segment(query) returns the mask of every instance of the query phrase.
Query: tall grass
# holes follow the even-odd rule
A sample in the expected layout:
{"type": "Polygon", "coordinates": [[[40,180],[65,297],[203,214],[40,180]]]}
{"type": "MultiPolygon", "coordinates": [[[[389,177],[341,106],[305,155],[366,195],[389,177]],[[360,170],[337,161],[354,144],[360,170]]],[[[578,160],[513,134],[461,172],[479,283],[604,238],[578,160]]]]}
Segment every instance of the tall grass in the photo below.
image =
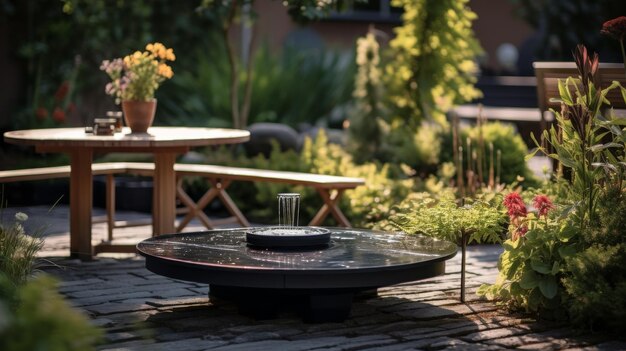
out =
{"type": "Polygon", "coordinates": [[[6,225],[0,222],[0,273],[4,274],[14,285],[23,285],[36,268],[37,254],[43,246],[43,239],[39,237],[33,237],[26,234],[22,223],[28,218],[25,214],[17,212],[15,216],[15,220],[12,224],[6,225]]]}

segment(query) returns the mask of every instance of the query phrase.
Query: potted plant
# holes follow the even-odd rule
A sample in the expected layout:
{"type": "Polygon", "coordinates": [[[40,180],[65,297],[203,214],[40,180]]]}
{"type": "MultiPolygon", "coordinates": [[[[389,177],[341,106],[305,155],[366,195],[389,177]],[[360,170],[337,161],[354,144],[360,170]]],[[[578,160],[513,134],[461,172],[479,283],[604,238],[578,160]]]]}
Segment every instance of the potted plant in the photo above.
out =
{"type": "Polygon", "coordinates": [[[121,102],[126,124],[130,128],[132,133],[146,133],[154,119],[157,101],[154,97],[155,92],[163,81],[173,76],[172,68],[165,62],[175,60],[173,49],[166,48],[163,44],[157,42],[146,45],[146,51],[137,51],[122,58],[103,61],[100,69],[106,72],[112,81],[106,85],[105,92],[115,98],[116,104],[121,102]]]}

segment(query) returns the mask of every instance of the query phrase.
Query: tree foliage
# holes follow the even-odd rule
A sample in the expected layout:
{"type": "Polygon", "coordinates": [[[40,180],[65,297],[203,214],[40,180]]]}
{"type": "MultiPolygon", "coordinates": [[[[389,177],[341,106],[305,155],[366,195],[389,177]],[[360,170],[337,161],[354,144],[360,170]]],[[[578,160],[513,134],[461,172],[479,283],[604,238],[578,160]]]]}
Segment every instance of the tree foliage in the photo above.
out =
{"type": "Polygon", "coordinates": [[[469,101],[480,96],[480,92],[475,87],[477,67],[474,59],[482,50],[474,35],[471,26],[477,15],[467,7],[468,0],[446,0],[436,1],[418,0],[393,0],[392,5],[404,8],[403,25],[395,29],[397,35],[390,43],[390,54],[392,58],[385,67],[385,76],[388,80],[390,102],[397,109],[392,117],[401,119],[415,129],[423,119],[430,119],[445,125],[445,114],[453,105],[469,101]]]}
{"type": "Polygon", "coordinates": [[[386,121],[386,112],[382,101],[384,89],[382,85],[382,73],[380,67],[380,46],[375,37],[375,32],[371,29],[365,37],[357,39],[356,63],[358,68],[355,79],[353,92],[354,106],[350,114],[349,139],[349,149],[354,156],[356,162],[360,163],[374,158],[381,159],[381,148],[385,132],[388,127],[386,121]]]}

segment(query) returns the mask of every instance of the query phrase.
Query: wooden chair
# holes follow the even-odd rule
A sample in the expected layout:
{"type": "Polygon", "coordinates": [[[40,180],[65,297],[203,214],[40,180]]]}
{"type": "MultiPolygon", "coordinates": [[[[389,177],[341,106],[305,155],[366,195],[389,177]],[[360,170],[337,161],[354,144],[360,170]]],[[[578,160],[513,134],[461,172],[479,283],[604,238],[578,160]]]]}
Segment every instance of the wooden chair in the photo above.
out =
{"type": "MultiPolygon", "coordinates": [[[[537,86],[538,106],[541,112],[541,129],[545,131],[546,125],[546,114],[551,109],[560,110],[560,103],[556,102],[551,102],[550,99],[556,98],[560,98],[558,87],[558,80],[570,77],[578,77],[578,71],[574,62],[534,62],[533,65],[537,82],[537,86]]],[[[598,72],[599,74],[599,83],[601,88],[605,88],[611,85],[616,79],[626,88],[626,77],[623,64],[611,63],[600,63],[598,72]]],[[[614,89],[608,93],[607,97],[614,109],[625,109],[626,105],[619,89],[614,89]]]]}

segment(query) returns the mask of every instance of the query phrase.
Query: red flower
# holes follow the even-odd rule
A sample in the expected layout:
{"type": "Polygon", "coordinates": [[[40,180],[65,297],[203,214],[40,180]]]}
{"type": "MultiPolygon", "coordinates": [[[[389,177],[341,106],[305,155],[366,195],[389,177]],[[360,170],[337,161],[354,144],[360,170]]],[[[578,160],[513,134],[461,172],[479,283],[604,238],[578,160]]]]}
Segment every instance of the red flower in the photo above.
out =
{"type": "Polygon", "coordinates": [[[76,105],[72,102],[70,102],[67,107],[66,112],[69,114],[71,114],[75,112],[76,110],[76,105]]]}
{"type": "Polygon", "coordinates": [[[621,16],[614,19],[605,22],[602,27],[601,32],[603,34],[609,35],[621,41],[626,38],[626,16],[621,16]]]}
{"type": "Polygon", "coordinates": [[[49,114],[47,109],[43,107],[40,107],[36,109],[35,114],[37,120],[41,121],[45,120],[48,116],[48,114],[49,114]]]}
{"type": "Polygon", "coordinates": [[[509,217],[514,218],[521,217],[525,217],[527,213],[526,207],[520,195],[516,191],[508,194],[505,198],[503,202],[504,206],[507,207],[509,217]]]}
{"type": "Polygon", "coordinates": [[[66,119],[66,117],[65,113],[60,107],[56,107],[53,112],[52,115],[53,120],[59,123],[64,123],[66,119]]]}
{"type": "Polygon", "coordinates": [[[55,101],[60,102],[64,100],[67,95],[69,91],[70,86],[68,81],[65,81],[61,83],[54,95],[55,101]]]}
{"type": "Polygon", "coordinates": [[[547,214],[550,210],[555,208],[555,207],[552,202],[547,196],[543,195],[537,195],[533,200],[533,206],[537,209],[539,216],[547,216],[547,214]]]}

